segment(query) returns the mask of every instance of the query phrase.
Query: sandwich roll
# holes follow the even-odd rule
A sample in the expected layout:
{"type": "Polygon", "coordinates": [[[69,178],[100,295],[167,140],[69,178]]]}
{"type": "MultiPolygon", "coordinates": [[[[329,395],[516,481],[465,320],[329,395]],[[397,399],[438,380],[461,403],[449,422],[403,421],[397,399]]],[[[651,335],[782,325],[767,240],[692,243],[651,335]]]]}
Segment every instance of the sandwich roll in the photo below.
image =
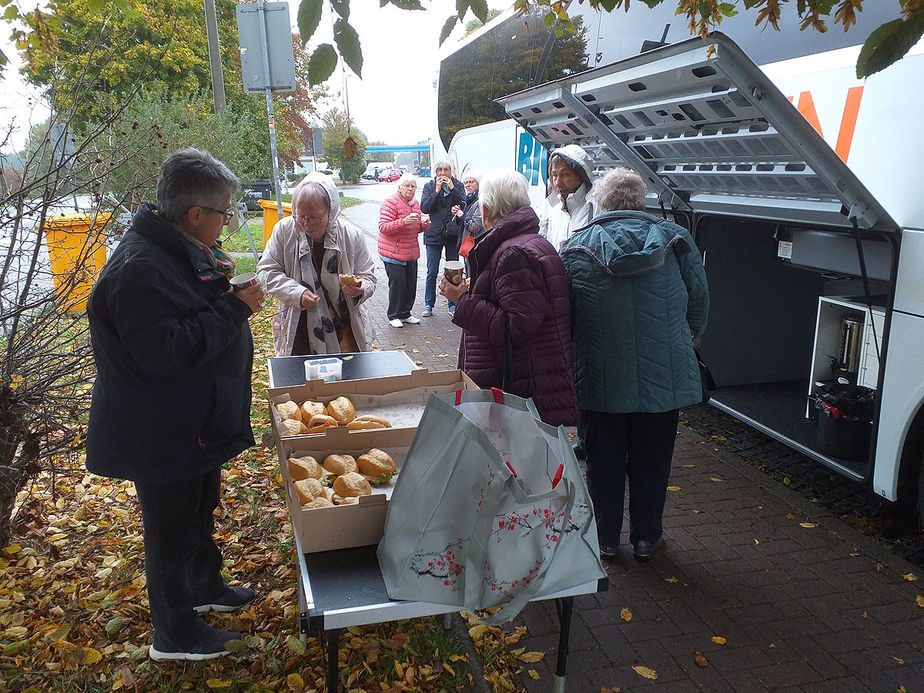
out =
{"type": "Polygon", "coordinates": [[[324,472],[319,463],[312,456],[306,456],[299,458],[288,458],[288,467],[289,473],[294,481],[298,481],[310,478],[315,479],[319,479],[323,476],[324,472]]]}
{"type": "Polygon", "coordinates": [[[363,415],[355,418],[346,425],[349,430],[356,430],[379,429],[392,427],[390,422],[384,418],[372,415],[363,415]]]}
{"type": "Polygon", "coordinates": [[[302,420],[300,409],[294,401],[288,400],[289,401],[282,402],[276,405],[276,409],[281,419],[285,420],[292,419],[298,421],[302,420]]]}
{"type": "Polygon", "coordinates": [[[282,435],[287,436],[299,435],[309,432],[307,427],[300,420],[292,419],[283,419],[280,423],[280,431],[282,435]]]}
{"type": "Polygon", "coordinates": [[[358,466],[356,460],[350,455],[333,454],[326,457],[321,465],[332,474],[339,475],[358,471],[358,466]]]}
{"type": "Polygon", "coordinates": [[[373,477],[378,477],[384,474],[393,474],[396,470],[396,465],[392,457],[383,451],[378,449],[371,449],[367,452],[356,459],[360,473],[373,477]]]}
{"type": "Polygon", "coordinates": [[[321,402],[311,401],[306,401],[301,406],[302,420],[306,422],[310,421],[312,416],[316,414],[326,414],[325,407],[321,402]]]}
{"type": "Polygon", "coordinates": [[[314,499],[309,502],[302,505],[303,508],[310,509],[330,507],[333,507],[333,503],[325,497],[319,497],[314,499]]]}
{"type": "Polygon", "coordinates": [[[334,505],[340,505],[357,504],[359,501],[358,497],[342,497],[338,495],[334,494],[331,500],[334,505]]]}
{"type": "Polygon", "coordinates": [[[356,278],[355,275],[349,274],[339,274],[339,280],[342,286],[361,286],[361,281],[356,278]]]}
{"type": "Polygon", "coordinates": [[[350,497],[356,497],[364,495],[371,495],[371,486],[368,481],[361,474],[354,472],[350,472],[337,477],[334,481],[333,486],[333,490],[335,494],[345,498],[350,497]]]}
{"type": "Polygon", "coordinates": [[[294,487],[300,503],[302,506],[317,498],[322,497],[327,501],[327,497],[324,488],[318,479],[310,478],[294,482],[294,487]]]}
{"type": "Polygon", "coordinates": [[[338,425],[345,425],[354,419],[356,415],[353,403],[346,396],[339,396],[327,404],[327,414],[336,420],[338,425]]]}
{"type": "Polygon", "coordinates": [[[315,414],[309,421],[307,428],[307,433],[316,433],[325,431],[326,429],[339,426],[338,425],[337,421],[331,417],[325,414],[315,414]]]}

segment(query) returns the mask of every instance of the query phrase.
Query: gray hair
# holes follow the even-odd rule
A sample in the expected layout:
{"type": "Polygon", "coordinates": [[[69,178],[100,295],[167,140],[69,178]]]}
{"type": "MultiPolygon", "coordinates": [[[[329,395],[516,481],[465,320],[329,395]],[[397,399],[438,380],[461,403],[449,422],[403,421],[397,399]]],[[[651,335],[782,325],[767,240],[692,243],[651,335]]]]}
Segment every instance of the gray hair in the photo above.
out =
{"type": "Polygon", "coordinates": [[[451,162],[447,159],[442,159],[437,161],[433,167],[433,172],[443,166],[448,167],[452,172],[452,166],[451,162]]]}
{"type": "Polygon", "coordinates": [[[609,172],[594,184],[589,196],[599,211],[607,211],[628,210],[643,211],[645,207],[646,185],[643,179],[635,172],[626,168],[618,167],[609,172]]]}
{"type": "Polygon", "coordinates": [[[292,205],[293,209],[299,200],[303,197],[320,201],[325,207],[329,214],[331,211],[332,205],[329,193],[319,181],[305,179],[301,180],[293,192],[292,197],[292,205]]]}
{"type": "Polygon", "coordinates": [[[463,184],[468,179],[474,180],[476,182],[480,182],[481,178],[481,174],[477,169],[471,168],[466,170],[462,177],[463,184]]]}
{"type": "Polygon", "coordinates": [[[159,212],[164,219],[174,223],[193,206],[207,206],[213,208],[223,208],[227,196],[235,194],[241,182],[228,167],[208,152],[191,147],[175,151],[161,166],[159,179],[157,185],[157,203],[159,212]]]}
{"type": "Polygon", "coordinates": [[[520,208],[530,205],[527,180],[521,173],[508,169],[488,171],[481,179],[479,189],[479,199],[482,206],[487,208],[496,220],[500,220],[520,208]]]}
{"type": "Polygon", "coordinates": [[[397,182],[397,187],[400,188],[404,184],[408,182],[414,183],[416,188],[417,180],[416,175],[406,172],[401,176],[397,182]]]}

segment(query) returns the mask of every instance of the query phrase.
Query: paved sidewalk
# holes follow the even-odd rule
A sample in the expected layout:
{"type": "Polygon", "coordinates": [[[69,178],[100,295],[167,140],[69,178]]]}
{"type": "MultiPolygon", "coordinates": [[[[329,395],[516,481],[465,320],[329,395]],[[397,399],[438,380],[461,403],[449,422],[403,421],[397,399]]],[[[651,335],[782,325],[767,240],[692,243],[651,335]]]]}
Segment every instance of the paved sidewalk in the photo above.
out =
{"type": "MultiPolygon", "coordinates": [[[[924,575],[914,576],[915,567],[729,453],[718,451],[708,440],[680,426],[664,523],[667,548],[648,564],[637,564],[628,545],[616,561],[605,565],[610,578],[609,592],[576,598],[568,662],[567,691],[584,693],[603,689],[687,691],[924,691],[924,575]],[[657,680],[644,679],[633,667],[644,666],[656,671],[657,680]],[[697,665],[697,652],[706,658],[697,665]]],[[[420,325],[391,328],[386,321],[387,279],[379,266],[379,288],[371,300],[377,324],[377,347],[402,350],[431,371],[455,368],[460,331],[449,319],[445,299],[439,298],[433,318],[423,318],[420,325]]],[[[518,646],[546,653],[540,663],[524,664],[521,685],[533,693],[552,691],[558,644],[558,620],[553,603],[531,603],[509,627],[526,625],[527,633],[518,646]]],[[[378,205],[363,204],[344,213],[374,236],[378,205]]],[[[421,262],[416,316],[421,308],[425,267],[421,262]]]]}

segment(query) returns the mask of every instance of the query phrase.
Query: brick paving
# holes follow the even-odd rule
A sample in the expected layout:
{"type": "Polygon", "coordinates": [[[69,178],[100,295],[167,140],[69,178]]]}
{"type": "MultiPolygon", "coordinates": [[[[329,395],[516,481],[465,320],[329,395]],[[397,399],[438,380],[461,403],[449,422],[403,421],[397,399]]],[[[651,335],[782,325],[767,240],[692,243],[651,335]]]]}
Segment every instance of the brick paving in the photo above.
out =
{"type": "MultiPolygon", "coordinates": [[[[615,562],[606,563],[610,591],[576,598],[568,660],[567,690],[581,693],[616,687],[623,691],[815,691],[924,691],[924,576],[911,563],[891,553],[845,523],[692,430],[681,425],[677,441],[669,495],[664,518],[666,549],[647,564],[636,563],[627,544],[615,562]],[[639,664],[657,671],[657,680],[644,679],[632,669],[639,664]],[[707,659],[705,668],[695,664],[697,651],[707,659]],[[622,617],[623,608],[632,612],[629,621],[622,617]]],[[[434,371],[455,368],[460,330],[450,322],[444,299],[439,298],[433,318],[423,318],[421,325],[391,328],[386,320],[387,278],[379,266],[379,288],[371,300],[378,334],[375,344],[382,349],[403,349],[419,364],[434,371]]],[[[524,625],[528,632],[518,646],[546,653],[541,662],[524,665],[520,684],[532,693],[552,691],[558,643],[558,620],[553,602],[530,603],[508,628],[524,625]]],[[[378,206],[368,203],[346,210],[344,214],[367,231],[373,251],[378,206]]],[[[415,315],[422,307],[425,262],[421,262],[415,315]]]]}

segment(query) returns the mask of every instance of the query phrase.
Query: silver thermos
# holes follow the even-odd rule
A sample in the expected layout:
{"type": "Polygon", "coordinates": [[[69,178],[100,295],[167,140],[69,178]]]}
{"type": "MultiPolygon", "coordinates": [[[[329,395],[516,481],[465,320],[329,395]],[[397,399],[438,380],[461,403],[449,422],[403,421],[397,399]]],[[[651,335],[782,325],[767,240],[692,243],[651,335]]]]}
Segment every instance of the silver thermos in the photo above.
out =
{"type": "Polygon", "coordinates": [[[856,376],[858,372],[862,332],[863,325],[861,320],[850,317],[843,317],[841,323],[841,341],[839,359],[840,368],[855,381],[856,376]]]}

